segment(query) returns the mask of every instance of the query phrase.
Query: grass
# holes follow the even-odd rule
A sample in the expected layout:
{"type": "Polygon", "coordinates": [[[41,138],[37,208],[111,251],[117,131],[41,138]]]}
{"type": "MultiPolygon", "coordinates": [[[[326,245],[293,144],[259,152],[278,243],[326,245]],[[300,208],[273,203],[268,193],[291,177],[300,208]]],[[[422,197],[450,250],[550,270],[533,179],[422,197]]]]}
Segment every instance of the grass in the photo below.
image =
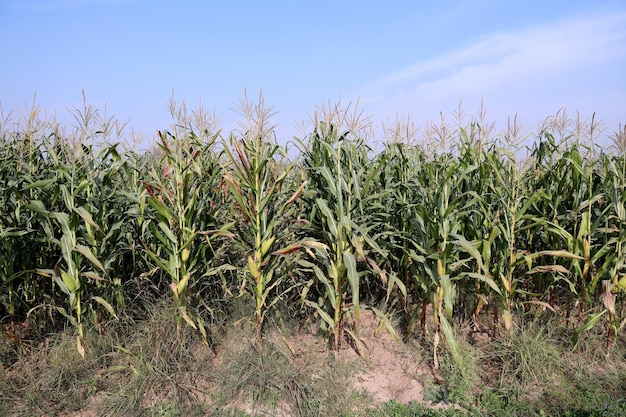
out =
{"type": "Polygon", "coordinates": [[[473,360],[475,378],[468,384],[468,378],[459,378],[459,371],[452,362],[446,369],[447,383],[436,388],[440,399],[453,400],[476,415],[506,415],[510,416],[541,415],[619,415],[626,410],[626,399],[624,395],[624,349],[615,349],[608,353],[602,349],[603,343],[601,333],[589,337],[584,344],[573,349],[564,329],[553,319],[544,324],[515,329],[512,334],[479,343],[464,340],[462,351],[473,360]]]}
{"type": "MultiPolygon", "coordinates": [[[[127,319],[118,323],[107,334],[85,333],[86,355],[83,361],[75,348],[75,329],[71,328],[51,336],[38,346],[28,349],[2,344],[2,357],[6,359],[0,369],[0,413],[7,416],[75,415],[124,416],[250,416],[256,415],[373,417],[378,416],[520,416],[535,415],[558,416],[618,416],[626,411],[626,400],[623,389],[626,385],[626,351],[623,343],[615,346],[608,356],[603,352],[604,338],[602,333],[590,334],[573,349],[556,321],[523,329],[514,329],[510,335],[477,340],[465,329],[456,329],[460,352],[466,367],[462,372],[449,354],[441,355],[440,372],[444,380],[437,384],[428,368],[420,377],[424,387],[425,402],[405,404],[395,402],[375,403],[372,396],[355,388],[353,377],[374,365],[345,349],[335,353],[328,350],[323,339],[303,333],[302,322],[293,318],[278,326],[275,321],[267,321],[268,330],[263,345],[257,343],[255,327],[247,314],[253,306],[243,303],[241,315],[247,318],[222,324],[211,348],[203,344],[201,335],[190,328],[177,333],[175,316],[164,303],[151,306],[147,320],[138,322],[127,319]]],[[[415,339],[405,347],[421,358],[429,348],[428,339],[415,339]]],[[[367,345],[374,346],[373,340],[364,340],[367,345]]]]}

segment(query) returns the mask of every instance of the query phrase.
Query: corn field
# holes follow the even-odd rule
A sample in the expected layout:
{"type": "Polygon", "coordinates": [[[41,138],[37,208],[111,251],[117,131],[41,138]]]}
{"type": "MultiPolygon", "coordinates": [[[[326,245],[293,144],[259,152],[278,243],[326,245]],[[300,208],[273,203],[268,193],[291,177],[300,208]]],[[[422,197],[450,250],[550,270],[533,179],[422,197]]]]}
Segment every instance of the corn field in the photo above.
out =
{"type": "Polygon", "coordinates": [[[502,336],[538,317],[557,317],[570,328],[573,344],[590,329],[605,331],[609,349],[625,326],[626,260],[626,128],[611,136],[614,148],[598,148],[598,122],[570,120],[563,111],[548,119],[536,133],[523,136],[515,122],[499,135],[479,118],[466,123],[431,125],[420,132],[406,121],[385,129],[387,141],[375,147],[367,134],[367,118],[347,110],[319,108],[309,133],[294,141],[298,154],[293,158],[279,144],[262,96],[257,104],[246,99],[240,104],[247,121],[225,136],[202,109],[190,112],[182,105],[171,104],[175,125],[158,133],[158,144],[148,152],[126,149],[122,125],[91,107],[74,111],[75,123],[70,129],[40,117],[36,108],[27,116],[11,112],[0,121],[0,326],[5,338],[22,345],[46,329],[68,325],[75,327],[77,348],[84,356],[84,330],[87,325],[103,332],[112,320],[141,314],[145,305],[166,298],[176,307],[178,325],[195,328],[206,342],[212,337],[209,322],[233,297],[248,299],[260,344],[267,316],[285,306],[316,321],[334,350],[349,342],[359,350],[359,323],[362,310],[371,310],[394,336],[422,334],[432,339],[435,370],[441,349],[448,349],[459,362],[454,328],[462,322],[502,336]]]}

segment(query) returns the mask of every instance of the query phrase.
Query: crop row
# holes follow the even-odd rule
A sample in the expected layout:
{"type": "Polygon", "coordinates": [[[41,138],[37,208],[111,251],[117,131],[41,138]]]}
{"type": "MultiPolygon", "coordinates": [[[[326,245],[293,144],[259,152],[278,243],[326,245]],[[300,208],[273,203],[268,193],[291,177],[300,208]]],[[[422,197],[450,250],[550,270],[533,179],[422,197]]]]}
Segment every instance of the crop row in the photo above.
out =
{"type": "MultiPolygon", "coordinates": [[[[159,141],[153,150],[139,153],[110,142],[111,125],[88,117],[94,109],[77,112],[78,127],[68,135],[57,125],[38,123],[34,116],[16,125],[0,125],[0,306],[4,336],[21,343],[18,327],[43,328],[61,320],[76,327],[78,351],[83,352],[84,325],[104,327],[111,318],[140,314],[142,304],[166,297],[176,306],[178,326],[193,326],[209,341],[207,320],[223,311],[226,300],[241,296],[251,304],[259,343],[267,315],[283,306],[316,317],[334,350],[349,340],[360,350],[359,323],[361,311],[370,308],[392,334],[391,313],[400,318],[402,332],[408,335],[421,331],[433,336],[435,367],[441,339],[455,356],[454,322],[469,321],[476,327],[506,334],[532,316],[554,315],[571,324],[573,342],[595,325],[605,325],[609,347],[624,324],[624,294],[626,290],[626,156],[621,152],[606,152],[594,146],[594,120],[583,129],[562,129],[558,123],[545,124],[524,156],[515,125],[500,135],[487,134],[484,124],[474,121],[451,130],[431,129],[427,142],[418,143],[409,128],[374,152],[358,129],[346,127],[345,113],[326,112],[302,139],[297,139],[298,156],[288,157],[268,122],[272,113],[260,103],[246,103],[247,128],[227,134],[199,127],[188,119],[168,131],[159,131],[159,141]]],[[[626,132],[617,132],[616,144],[626,132]]]]}

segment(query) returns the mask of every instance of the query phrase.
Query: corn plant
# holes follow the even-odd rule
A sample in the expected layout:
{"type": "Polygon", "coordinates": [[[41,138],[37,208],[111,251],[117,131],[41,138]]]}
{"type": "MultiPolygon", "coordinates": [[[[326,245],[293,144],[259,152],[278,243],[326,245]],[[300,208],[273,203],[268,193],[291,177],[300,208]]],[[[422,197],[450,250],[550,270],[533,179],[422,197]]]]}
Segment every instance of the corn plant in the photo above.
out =
{"type": "Polygon", "coordinates": [[[573,344],[577,343],[581,333],[590,329],[605,315],[607,315],[607,350],[617,337],[618,330],[624,326],[626,319],[620,324],[620,313],[616,309],[616,302],[619,295],[626,291],[626,262],[625,249],[626,237],[624,232],[626,224],[626,214],[624,209],[626,202],[626,184],[624,180],[625,167],[623,158],[610,158],[605,156],[597,161],[602,164],[604,181],[603,188],[605,192],[598,195],[607,199],[603,212],[599,214],[597,223],[592,226],[587,212],[583,213],[583,219],[587,224],[586,230],[594,231],[595,245],[589,245],[590,259],[590,274],[592,278],[585,294],[591,303],[598,293],[595,289],[598,282],[602,282],[602,290],[599,296],[603,310],[587,315],[583,324],[576,329],[572,338],[573,344]]]}
{"type": "Polygon", "coordinates": [[[46,236],[42,232],[41,218],[34,218],[24,206],[33,198],[37,198],[38,194],[36,189],[29,188],[29,185],[43,179],[49,172],[48,165],[41,144],[48,141],[45,131],[49,126],[39,118],[40,108],[35,105],[27,116],[14,120],[11,113],[1,122],[0,131],[0,226],[2,237],[0,245],[0,295],[4,316],[9,315],[11,331],[15,330],[15,321],[25,319],[31,309],[44,301],[45,295],[50,293],[49,288],[42,286],[32,277],[40,264],[41,257],[45,257],[49,254],[46,236]],[[17,125],[14,130],[7,127],[13,124],[17,125]]]}
{"type": "Polygon", "coordinates": [[[303,293],[303,298],[322,318],[324,326],[329,332],[335,350],[339,349],[344,337],[344,331],[348,332],[355,342],[359,343],[358,335],[345,326],[347,317],[353,317],[353,330],[357,331],[361,308],[360,291],[362,278],[367,276],[369,269],[380,272],[370,252],[384,256],[384,252],[370,234],[380,220],[375,214],[382,209],[375,204],[381,198],[374,186],[383,163],[369,166],[366,146],[358,139],[352,139],[349,131],[340,133],[335,125],[321,122],[309,139],[303,162],[308,174],[311,189],[316,193],[310,197],[311,214],[310,223],[319,227],[314,238],[323,245],[314,248],[322,265],[300,262],[304,266],[312,269],[315,279],[308,282],[303,293]],[[320,287],[318,301],[306,299],[310,289],[316,282],[320,287]],[[359,270],[356,261],[365,262],[366,268],[359,270]]]}
{"type": "Polygon", "coordinates": [[[454,263],[457,259],[457,248],[455,244],[455,236],[462,232],[461,228],[463,224],[462,218],[464,215],[463,198],[458,189],[461,180],[466,173],[449,156],[444,154],[425,168],[423,181],[427,184],[431,184],[425,199],[418,207],[418,213],[424,221],[424,240],[421,244],[425,251],[418,260],[422,262],[414,278],[426,297],[422,310],[422,327],[426,330],[425,317],[426,304],[431,304],[435,328],[433,354],[434,370],[438,370],[438,346],[442,332],[457,362],[461,362],[458,352],[457,343],[452,331],[452,323],[453,311],[457,296],[456,286],[453,282],[455,271],[454,263]]]}
{"type": "MultiPolygon", "coordinates": [[[[422,153],[419,147],[414,146],[403,143],[388,143],[377,159],[377,163],[383,163],[383,168],[380,172],[379,187],[389,192],[385,195],[384,223],[384,228],[388,233],[382,234],[381,244],[388,254],[386,259],[380,259],[380,265],[389,275],[389,281],[387,287],[386,301],[390,301],[391,291],[396,286],[400,291],[398,300],[392,300],[394,304],[400,302],[405,313],[409,314],[411,309],[407,298],[407,289],[413,285],[413,277],[416,273],[416,262],[422,262],[425,251],[422,246],[424,233],[424,221],[417,209],[418,203],[424,199],[423,190],[417,180],[417,171],[420,164],[424,162],[422,153]]],[[[412,296],[417,296],[421,288],[413,288],[412,296]]]]}
{"type": "Polygon", "coordinates": [[[34,268],[27,260],[28,246],[23,244],[29,240],[25,236],[32,232],[24,223],[24,219],[22,207],[26,200],[23,195],[23,188],[28,182],[28,175],[37,170],[37,161],[31,161],[31,154],[24,155],[19,151],[21,147],[8,137],[3,137],[0,143],[0,175],[2,179],[0,193],[0,205],[2,212],[0,219],[0,297],[2,307],[10,317],[11,323],[11,331],[14,331],[15,316],[29,309],[28,305],[22,304],[24,299],[29,299],[31,294],[22,294],[23,284],[22,276],[28,273],[27,268],[34,268]],[[23,174],[22,169],[29,170],[23,174]]]}
{"type": "Polygon", "coordinates": [[[262,338],[262,329],[267,312],[278,302],[282,300],[288,289],[281,288],[286,276],[281,254],[289,252],[289,248],[292,244],[287,223],[293,215],[292,205],[301,193],[306,183],[302,183],[290,197],[282,187],[294,164],[283,165],[279,147],[271,142],[271,132],[265,134],[249,132],[240,141],[232,133],[225,150],[229,163],[225,175],[233,201],[234,212],[238,213],[243,220],[237,227],[236,242],[246,256],[247,262],[242,290],[247,288],[254,298],[255,304],[256,334],[259,344],[262,338]]]}
{"type": "Polygon", "coordinates": [[[182,138],[173,137],[169,132],[159,132],[161,157],[158,167],[149,172],[150,178],[143,181],[145,189],[137,199],[140,213],[138,219],[143,235],[144,249],[160,270],[164,271],[170,279],[169,287],[177,310],[177,318],[178,328],[183,320],[193,328],[199,330],[206,342],[207,336],[203,317],[193,311],[193,289],[199,277],[207,273],[212,261],[213,255],[211,243],[220,236],[229,236],[228,229],[229,225],[218,224],[216,216],[218,209],[212,196],[219,194],[217,187],[221,180],[221,171],[217,155],[212,150],[218,135],[211,135],[205,143],[201,142],[193,132],[182,138]],[[148,238],[156,238],[155,242],[148,238]]]}
{"type": "MultiPolygon", "coordinates": [[[[111,281],[107,270],[99,257],[100,251],[107,252],[111,249],[100,225],[95,222],[92,214],[103,208],[93,205],[94,194],[103,191],[94,180],[95,164],[100,159],[105,172],[108,162],[107,156],[110,149],[105,149],[100,158],[85,158],[75,160],[72,165],[62,166],[63,160],[53,147],[47,147],[47,153],[56,165],[56,177],[35,181],[24,188],[28,190],[36,190],[42,196],[53,197],[46,199],[50,209],[43,200],[35,199],[28,202],[24,207],[35,215],[40,216],[46,225],[43,229],[47,235],[47,239],[60,250],[61,261],[46,265],[49,268],[38,268],[37,273],[51,278],[66,297],[66,307],[56,306],[57,310],[63,314],[78,331],[77,347],[83,358],[86,352],[83,343],[84,332],[83,327],[85,312],[92,312],[95,316],[99,314],[98,306],[102,307],[112,316],[117,317],[115,311],[110,302],[99,294],[115,288],[117,283],[111,281]],[[63,205],[54,207],[57,197],[61,200],[63,205]]],[[[92,151],[91,147],[85,146],[83,151],[88,154],[92,151]]]]}

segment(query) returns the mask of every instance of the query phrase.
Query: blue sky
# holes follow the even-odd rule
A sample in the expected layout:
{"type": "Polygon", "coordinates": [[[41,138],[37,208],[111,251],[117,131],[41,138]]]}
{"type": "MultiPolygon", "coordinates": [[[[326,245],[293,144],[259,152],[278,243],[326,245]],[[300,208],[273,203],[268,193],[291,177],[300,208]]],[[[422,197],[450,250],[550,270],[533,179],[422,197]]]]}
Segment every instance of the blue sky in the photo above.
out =
{"type": "Polygon", "coordinates": [[[483,99],[489,120],[504,125],[508,116],[515,116],[530,129],[564,106],[572,116],[578,110],[584,119],[596,112],[610,134],[626,121],[626,1],[504,1],[500,0],[450,1],[269,1],[45,0],[0,0],[0,43],[3,52],[0,64],[0,101],[5,112],[31,104],[34,92],[41,107],[64,118],[68,108],[81,105],[83,88],[89,103],[103,107],[148,137],[171,122],[166,106],[172,94],[192,108],[201,100],[204,106],[216,110],[226,131],[235,127],[238,115],[231,110],[246,92],[255,98],[262,88],[266,103],[276,108],[279,140],[285,141],[298,132],[294,125],[309,118],[318,103],[360,101],[361,109],[379,123],[407,114],[420,127],[427,120],[438,120],[440,111],[451,116],[460,103],[467,114],[475,114],[483,99]]]}

